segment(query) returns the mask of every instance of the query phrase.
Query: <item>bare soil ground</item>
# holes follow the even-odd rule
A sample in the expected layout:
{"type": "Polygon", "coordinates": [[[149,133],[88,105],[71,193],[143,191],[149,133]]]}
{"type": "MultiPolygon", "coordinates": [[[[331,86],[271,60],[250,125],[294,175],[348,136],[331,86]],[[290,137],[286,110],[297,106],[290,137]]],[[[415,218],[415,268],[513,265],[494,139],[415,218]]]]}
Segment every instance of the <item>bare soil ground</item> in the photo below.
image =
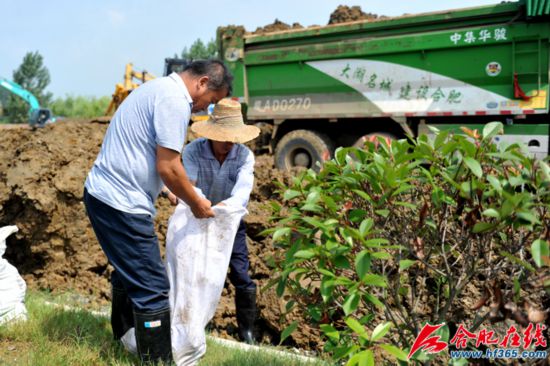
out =
{"type": "MultiPolygon", "coordinates": [[[[73,291],[86,296],[103,305],[107,305],[110,298],[109,278],[111,270],[91,228],[82,203],[83,184],[100,148],[108,124],[69,120],[56,123],[35,131],[22,126],[17,128],[12,125],[0,126],[0,226],[17,225],[20,231],[8,239],[6,258],[17,267],[30,288],[60,292],[73,291]]],[[[258,234],[268,226],[269,211],[265,207],[267,200],[275,198],[276,182],[290,179],[290,175],[274,169],[271,156],[263,155],[256,158],[256,182],[249,206],[249,214],[246,218],[251,265],[251,276],[262,288],[272,276],[266,261],[272,252],[272,242],[258,234]]],[[[283,327],[279,321],[284,304],[275,294],[273,290],[259,292],[258,306],[260,311],[259,332],[266,343],[277,342],[283,327]]],[[[211,324],[211,331],[227,338],[236,337],[236,322],[234,314],[234,288],[227,283],[216,314],[211,324]]],[[[320,339],[316,332],[304,325],[298,328],[289,343],[305,349],[315,349],[320,339]]],[[[157,203],[156,227],[163,252],[168,219],[173,211],[167,200],[160,199],[157,203]]]]}

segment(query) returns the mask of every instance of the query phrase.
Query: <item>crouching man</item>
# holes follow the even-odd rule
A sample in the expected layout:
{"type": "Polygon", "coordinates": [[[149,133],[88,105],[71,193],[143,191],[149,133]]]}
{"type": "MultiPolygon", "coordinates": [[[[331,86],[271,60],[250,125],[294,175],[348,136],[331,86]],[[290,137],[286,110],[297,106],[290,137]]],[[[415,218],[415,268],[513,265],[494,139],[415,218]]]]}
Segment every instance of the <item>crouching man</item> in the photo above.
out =
{"type": "MultiPolygon", "coordinates": [[[[202,191],[207,199],[214,205],[247,206],[253,186],[254,176],[254,154],[243,143],[252,140],[258,136],[260,132],[259,128],[244,124],[239,102],[228,99],[222,99],[215,107],[209,120],[195,123],[191,125],[191,130],[200,137],[186,146],[183,153],[183,164],[191,182],[202,191]]],[[[256,315],[256,286],[248,274],[249,264],[245,224],[242,220],[234,240],[230,263],[229,279],[236,289],[235,303],[240,339],[248,343],[254,343],[254,338],[253,332],[256,315]]]]}

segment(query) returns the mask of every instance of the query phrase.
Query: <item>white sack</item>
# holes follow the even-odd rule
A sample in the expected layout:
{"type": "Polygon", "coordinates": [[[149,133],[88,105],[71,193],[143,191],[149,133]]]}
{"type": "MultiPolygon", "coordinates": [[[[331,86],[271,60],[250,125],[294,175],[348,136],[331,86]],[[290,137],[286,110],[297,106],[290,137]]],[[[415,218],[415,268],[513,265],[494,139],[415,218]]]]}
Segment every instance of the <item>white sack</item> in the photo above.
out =
{"type": "Polygon", "coordinates": [[[0,229],[0,324],[6,323],[12,320],[27,320],[27,312],[24,303],[26,289],[26,285],[23,279],[20,275],[15,267],[10,264],[7,260],[3,258],[6,248],[6,238],[12,234],[18,231],[17,226],[5,226],[0,229]]]}
{"type": "Polygon", "coordinates": [[[166,269],[170,284],[171,327],[173,357],[178,366],[191,366],[196,364],[206,351],[205,327],[214,315],[222,292],[232,251],[233,244],[240,221],[247,211],[241,207],[217,206],[213,207],[216,217],[208,219],[196,219],[187,205],[180,202],[169,221],[166,248],[166,269]]]}

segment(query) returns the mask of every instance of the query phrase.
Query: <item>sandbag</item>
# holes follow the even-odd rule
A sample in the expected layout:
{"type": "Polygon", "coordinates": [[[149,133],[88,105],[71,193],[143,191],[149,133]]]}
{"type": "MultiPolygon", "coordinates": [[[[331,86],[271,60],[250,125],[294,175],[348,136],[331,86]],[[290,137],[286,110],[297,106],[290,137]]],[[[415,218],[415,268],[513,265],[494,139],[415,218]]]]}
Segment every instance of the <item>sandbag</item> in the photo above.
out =
{"type": "Polygon", "coordinates": [[[6,250],[6,240],[8,236],[18,231],[17,226],[5,226],[0,229],[0,325],[11,321],[27,319],[27,311],[24,303],[26,288],[25,282],[15,267],[10,264],[7,260],[3,258],[6,250]]]}
{"type": "Polygon", "coordinates": [[[242,207],[214,206],[215,217],[208,219],[196,219],[187,205],[180,202],[169,221],[166,246],[166,269],[170,284],[170,295],[172,342],[172,352],[177,366],[195,366],[206,351],[205,327],[214,315],[221,296],[228,268],[234,241],[240,221],[247,211],[242,207]]]}

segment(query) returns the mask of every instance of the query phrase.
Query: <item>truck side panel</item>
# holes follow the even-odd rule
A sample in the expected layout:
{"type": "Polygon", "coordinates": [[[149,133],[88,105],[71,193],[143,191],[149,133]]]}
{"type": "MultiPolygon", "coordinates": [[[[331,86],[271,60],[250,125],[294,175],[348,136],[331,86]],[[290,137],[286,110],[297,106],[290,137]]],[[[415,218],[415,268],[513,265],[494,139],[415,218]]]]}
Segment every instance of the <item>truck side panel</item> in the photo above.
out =
{"type": "Polygon", "coordinates": [[[303,46],[263,47],[248,51],[245,46],[244,62],[246,66],[249,109],[249,119],[322,118],[399,116],[491,115],[537,113],[548,113],[548,76],[550,23],[517,23],[508,25],[502,24],[485,27],[462,28],[402,36],[355,38],[335,42],[303,46]],[[529,98],[522,100],[514,94],[519,86],[529,98]],[[514,77],[517,73],[517,82],[514,86],[514,77]]]}

